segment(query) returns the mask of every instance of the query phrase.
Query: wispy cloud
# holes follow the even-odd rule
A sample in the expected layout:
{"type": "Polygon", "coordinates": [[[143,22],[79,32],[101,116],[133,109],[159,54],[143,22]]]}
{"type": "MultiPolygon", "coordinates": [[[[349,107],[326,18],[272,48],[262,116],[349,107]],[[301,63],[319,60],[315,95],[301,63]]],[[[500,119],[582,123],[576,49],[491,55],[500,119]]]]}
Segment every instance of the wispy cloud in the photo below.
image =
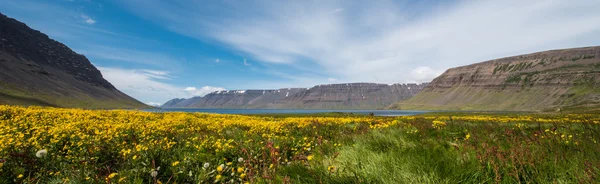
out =
{"type": "Polygon", "coordinates": [[[150,101],[156,102],[157,101],[166,101],[174,97],[182,96],[183,92],[182,88],[161,81],[159,80],[164,78],[164,75],[157,75],[152,72],[147,72],[146,70],[124,69],[120,68],[98,67],[104,78],[110,82],[118,89],[132,96],[135,96],[138,100],[147,102],[150,101]]]}
{"type": "Polygon", "coordinates": [[[344,11],[344,8],[338,8],[333,11],[331,12],[334,13],[338,13],[344,11]]]}
{"type": "Polygon", "coordinates": [[[219,61],[221,60],[217,58],[215,61],[217,63],[221,62],[219,61]]]}
{"type": "Polygon", "coordinates": [[[219,87],[208,86],[204,86],[200,88],[192,87],[187,87],[182,90],[186,91],[189,95],[194,96],[203,96],[212,92],[226,90],[225,88],[219,87]]]}
{"type": "Polygon", "coordinates": [[[83,20],[85,23],[92,25],[96,23],[96,20],[92,19],[90,16],[83,14],[80,15],[80,16],[83,20]]]}
{"type": "Polygon", "coordinates": [[[198,88],[192,87],[182,87],[168,83],[171,78],[169,72],[165,71],[142,69],[129,69],[105,67],[98,67],[104,78],[113,84],[118,89],[132,96],[134,96],[139,100],[148,102],[163,103],[173,98],[187,98],[195,96],[202,96],[211,92],[221,90],[225,89],[221,87],[206,86],[198,88]]]}
{"type": "Polygon", "coordinates": [[[491,0],[489,1],[459,1],[452,3],[427,4],[427,9],[415,10],[404,8],[402,2],[378,1],[371,3],[360,3],[344,1],[258,2],[235,4],[220,4],[222,12],[214,12],[192,1],[182,1],[178,4],[157,2],[142,5],[134,1],[128,1],[132,10],[147,18],[164,22],[165,27],[181,34],[201,39],[213,39],[230,46],[236,50],[249,54],[254,61],[272,63],[290,66],[306,64],[314,64],[323,68],[323,72],[336,76],[343,80],[383,82],[388,83],[432,80],[435,74],[448,68],[494,58],[550,49],[596,45],[600,43],[600,10],[600,1],[539,1],[491,0]]]}
{"type": "Polygon", "coordinates": [[[251,64],[246,61],[248,60],[244,58],[243,62],[244,66],[251,66],[251,64]]]}
{"type": "Polygon", "coordinates": [[[122,61],[158,67],[171,68],[175,66],[179,63],[181,59],[176,58],[172,56],[162,53],[158,52],[146,51],[134,49],[100,45],[86,45],[79,47],[75,48],[75,50],[84,55],[99,58],[110,60],[122,61]]]}
{"type": "Polygon", "coordinates": [[[162,103],[154,102],[146,102],[147,105],[158,107],[162,105],[162,103]]]}

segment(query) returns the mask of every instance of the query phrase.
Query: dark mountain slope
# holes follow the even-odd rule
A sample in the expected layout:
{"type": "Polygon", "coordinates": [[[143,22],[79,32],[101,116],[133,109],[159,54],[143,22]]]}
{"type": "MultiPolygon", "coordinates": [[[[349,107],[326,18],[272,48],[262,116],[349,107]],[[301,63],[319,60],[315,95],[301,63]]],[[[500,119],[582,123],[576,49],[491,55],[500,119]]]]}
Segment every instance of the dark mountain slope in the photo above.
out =
{"type": "Polygon", "coordinates": [[[30,28],[23,23],[0,14],[0,104],[25,105],[39,105],[65,107],[100,108],[141,108],[147,106],[119,91],[101,76],[100,71],[95,68],[85,56],[76,53],[63,44],[51,39],[46,35],[30,28]]]}

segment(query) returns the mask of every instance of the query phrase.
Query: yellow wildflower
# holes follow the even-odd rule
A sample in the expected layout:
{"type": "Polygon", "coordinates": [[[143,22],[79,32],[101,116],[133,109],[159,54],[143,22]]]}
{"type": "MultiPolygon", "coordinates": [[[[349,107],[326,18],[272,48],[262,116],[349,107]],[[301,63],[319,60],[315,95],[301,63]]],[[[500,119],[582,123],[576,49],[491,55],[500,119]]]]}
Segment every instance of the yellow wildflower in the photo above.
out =
{"type": "Polygon", "coordinates": [[[118,173],[112,173],[106,178],[111,179],[118,175],[118,173]]]}
{"type": "Polygon", "coordinates": [[[432,126],[433,128],[440,129],[444,128],[446,126],[446,122],[438,121],[433,121],[432,126]]]}
{"type": "Polygon", "coordinates": [[[334,167],[336,166],[330,166],[327,168],[329,172],[334,172],[336,168],[334,167]]]}

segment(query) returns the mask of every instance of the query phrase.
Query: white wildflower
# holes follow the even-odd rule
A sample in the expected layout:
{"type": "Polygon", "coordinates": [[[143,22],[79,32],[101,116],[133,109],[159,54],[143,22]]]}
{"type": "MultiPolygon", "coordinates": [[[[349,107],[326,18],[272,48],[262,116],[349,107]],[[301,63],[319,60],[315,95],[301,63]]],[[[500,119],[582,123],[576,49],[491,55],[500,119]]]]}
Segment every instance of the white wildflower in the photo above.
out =
{"type": "Polygon", "coordinates": [[[211,165],[207,162],[205,164],[204,162],[203,168],[206,169],[211,165]]]}
{"type": "Polygon", "coordinates": [[[156,177],[158,174],[159,169],[160,171],[160,166],[158,167],[157,168],[152,170],[150,173],[150,174],[153,178],[157,178],[156,177]]]}
{"type": "Polygon", "coordinates": [[[150,175],[154,178],[158,175],[158,171],[154,170],[150,172],[150,175]]]}
{"type": "Polygon", "coordinates": [[[238,162],[243,162],[244,160],[244,159],[240,157],[239,159],[238,157],[238,162]]]}
{"type": "Polygon", "coordinates": [[[37,156],[35,157],[41,158],[46,156],[47,155],[47,151],[46,149],[42,149],[42,150],[37,151],[35,155],[37,156]]]}

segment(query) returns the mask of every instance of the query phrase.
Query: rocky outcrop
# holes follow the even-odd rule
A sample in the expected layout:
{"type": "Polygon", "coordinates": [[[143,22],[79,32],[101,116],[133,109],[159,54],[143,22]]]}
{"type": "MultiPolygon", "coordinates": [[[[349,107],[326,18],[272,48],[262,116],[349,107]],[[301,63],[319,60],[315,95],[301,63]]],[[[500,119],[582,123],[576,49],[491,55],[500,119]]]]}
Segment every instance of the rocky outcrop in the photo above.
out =
{"type": "Polygon", "coordinates": [[[395,104],[389,108],[410,109],[475,110],[503,110],[532,111],[566,109],[587,109],[599,106],[600,98],[600,47],[586,47],[580,48],[548,51],[493,60],[475,64],[450,69],[432,81],[430,85],[412,99],[395,104]]]}
{"type": "Polygon", "coordinates": [[[119,91],[103,78],[99,70],[93,66],[89,60],[84,56],[76,53],[65,45],[50,38],[46,35],[29,27],[23,23],[0,14],[0,104],[31,105],[44,105],[64,107],[107,108],[135,108],[147,106],[119,91]]]}
{"type": "Polygon", "coordinates": [[[350,83],[348,84],[336,84],[320,85],[310,88],[286,88],[275,90],[247,90],[217,91],[209,94],[203,97],[196,97],[181,101],[173,105],[170,101],[162,106],[164,108],[251,108],[274,109],[374,109],[386,107],[392,103],[406,99],[413,96],[423,89],[426,84],[397,84],[389,85],[385,84],[363,83],[350,83]]]}

